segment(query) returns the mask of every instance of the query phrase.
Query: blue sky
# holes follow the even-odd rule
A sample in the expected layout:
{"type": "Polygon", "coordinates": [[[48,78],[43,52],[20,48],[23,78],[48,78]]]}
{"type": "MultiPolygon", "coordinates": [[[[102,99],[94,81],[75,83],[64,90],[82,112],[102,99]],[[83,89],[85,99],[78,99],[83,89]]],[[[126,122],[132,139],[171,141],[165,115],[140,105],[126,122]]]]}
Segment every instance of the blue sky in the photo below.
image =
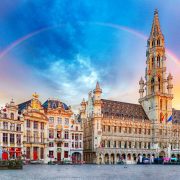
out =
{"type": "MultiPolygon", "coordinates": [[[[146,49],[146,40],[126,30],[119,29],[101,24],[113,24],[125,27],[134,31],[148,36],[150,32],[152,23],[154,9],[158,7],[161,26],[163,32],[165,36],[166,47],[172,51],[178,61],[180,58],[180,53],[179,49],[180,43],[180,13],[179,9],[180,5],[180,0],[165,0],[98,0],[12,0],[1,0],[0,13],[0,99],[0,104],[7,102],[12,98],[18,103],[31,98],[31,94],[36,91],[39,94],[42,101],[50,97],[58,98],[67,103],[77,107],[83,97],[87,97],[88,92],[95,87],[96,81],[98,80],[103,90],[103,98],[107,98],[136,103],[139,96],[138,91],[138,82],[141,76],[144,76],[146,59],[145,55],[146,49]]],[[[173,70],[174,80],[180,73],[179,66],[169,59],[168,65],[169,71],[173,70]]],[[[175,97],[180,97],[178,93],[180,82],[175,79],[175,97]]],[[[173,106],[180,108],[180,104],[176,101],[173,106]]]]}

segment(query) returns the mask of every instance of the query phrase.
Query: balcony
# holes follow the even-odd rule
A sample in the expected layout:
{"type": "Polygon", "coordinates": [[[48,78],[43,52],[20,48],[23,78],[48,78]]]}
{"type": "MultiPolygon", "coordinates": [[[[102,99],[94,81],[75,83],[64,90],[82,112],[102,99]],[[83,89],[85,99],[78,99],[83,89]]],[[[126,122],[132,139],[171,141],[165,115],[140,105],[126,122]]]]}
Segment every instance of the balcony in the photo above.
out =
{"type": "Polygon", "coordinates": [[[64,142],[64,139],[62,138],[55,138],[55,142],[58,142],[56,143],[60,142],[64,142]]]}

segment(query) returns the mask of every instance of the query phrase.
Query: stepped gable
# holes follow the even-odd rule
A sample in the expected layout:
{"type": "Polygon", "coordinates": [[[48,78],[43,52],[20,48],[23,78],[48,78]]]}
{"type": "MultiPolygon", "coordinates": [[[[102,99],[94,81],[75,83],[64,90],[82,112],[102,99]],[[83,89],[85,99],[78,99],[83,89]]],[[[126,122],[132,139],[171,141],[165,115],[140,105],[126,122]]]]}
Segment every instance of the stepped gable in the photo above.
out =
{"type": "Polygon", "coordinates": [[[144,110],[141,105],[137,104],[128,103],[124,102],[115,101],[111,100],[101,99],[102,103],[101,110],[103,115],[106,116],[123,117],[127,117],[134,118],[142,120],[142,119],[147,120],[149,120],[144,110]]]}

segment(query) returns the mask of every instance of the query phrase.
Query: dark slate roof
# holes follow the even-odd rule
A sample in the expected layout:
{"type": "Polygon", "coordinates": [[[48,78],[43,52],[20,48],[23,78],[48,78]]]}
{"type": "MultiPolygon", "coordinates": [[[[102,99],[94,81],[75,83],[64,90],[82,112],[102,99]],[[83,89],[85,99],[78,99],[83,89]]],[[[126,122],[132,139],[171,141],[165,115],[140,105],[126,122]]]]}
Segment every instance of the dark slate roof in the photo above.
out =
{"type": "Polygon", "coordinates": [[[180,110],[172,109],[172,121],[173,123],[177,123],[180,124],[180,110]]]}
{"type": "Polygon", "coordinates": [[[21,111],[25,109],[31,104],[31,100],[24,102],[18,105],[18,110],[21,111]]]}
{"type": "Polygon", "coordinates": [[[69,110],[69,108],[66,104],[61,102],[58,100],[46,100],[43,104],[42,106],[46,109],[48,108],[48,103],[50,107],[50,108],[55,109],[59,107],[60,106],[62,106],[65,110],[69,110]]]}
{"type": "Polygon", "coordinates": [[[123,117],[132,117],[143,120],[141,119],[149,120],[144,110],[141,105],[137,104],[134,104],[123,102],[102,99],[102,103],[101,110],[104,116],[108,116],[123,117]]]}

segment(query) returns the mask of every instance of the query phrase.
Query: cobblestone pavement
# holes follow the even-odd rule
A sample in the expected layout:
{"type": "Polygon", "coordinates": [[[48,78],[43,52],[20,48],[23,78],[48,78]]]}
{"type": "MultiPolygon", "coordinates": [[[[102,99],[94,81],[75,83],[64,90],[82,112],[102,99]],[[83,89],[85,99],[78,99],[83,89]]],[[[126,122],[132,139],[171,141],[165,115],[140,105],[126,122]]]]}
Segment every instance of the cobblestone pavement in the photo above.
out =
{"type": "Polygon", "coordinates": [[[62,179],[69,180],[67,179],[84,180],[109,180],[113,179],[132,180],[180,180],[180,166],[176,165],[128,165],[126,169],[123,165],[26,165],[23,170],[0,170],[0,180],[37,180],[41,179],[46,180],[53,179],[51,180],[58,179],[62,179]]]}

